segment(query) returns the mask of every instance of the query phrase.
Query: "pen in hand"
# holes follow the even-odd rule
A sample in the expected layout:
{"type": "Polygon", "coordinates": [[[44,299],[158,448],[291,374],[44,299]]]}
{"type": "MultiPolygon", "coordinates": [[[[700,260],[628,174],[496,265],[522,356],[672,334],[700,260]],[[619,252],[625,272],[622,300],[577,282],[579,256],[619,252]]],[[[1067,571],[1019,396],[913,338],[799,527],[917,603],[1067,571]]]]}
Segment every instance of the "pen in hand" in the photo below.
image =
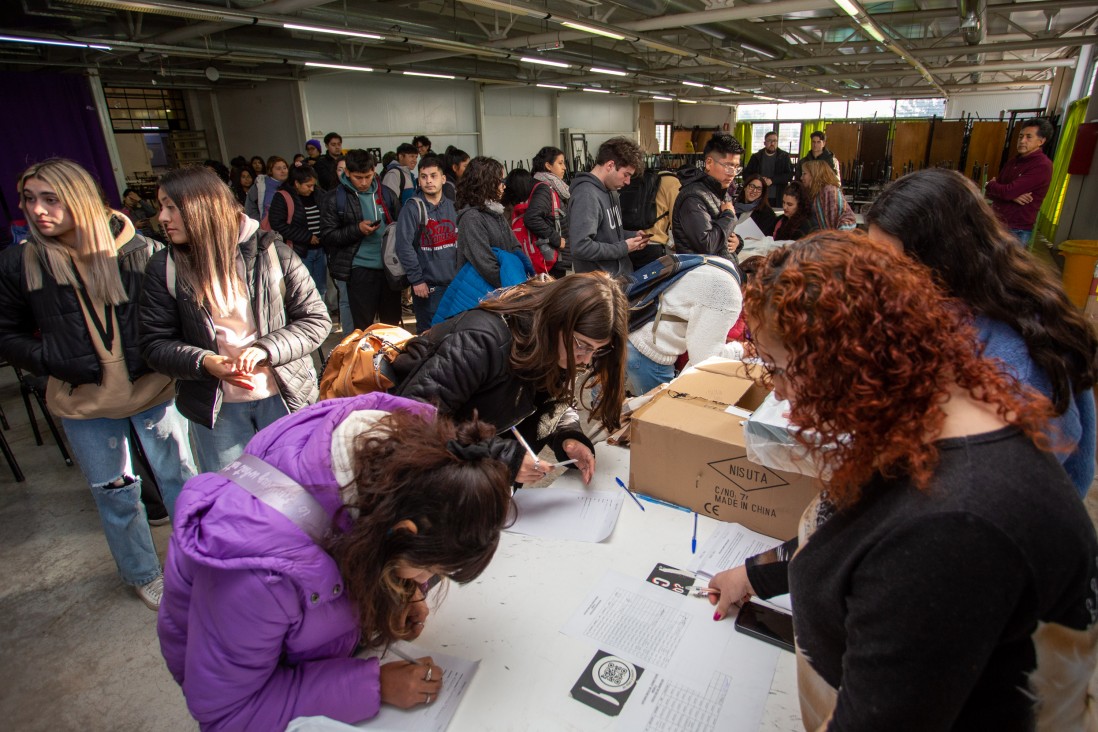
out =
{"type": "Polygon", "coordinates": [[[705,587],[707,588],[695,588],[690,591],[690,596],[707,598],[712,595],[720,595],[721,591],[718,589],[705,587]]]}

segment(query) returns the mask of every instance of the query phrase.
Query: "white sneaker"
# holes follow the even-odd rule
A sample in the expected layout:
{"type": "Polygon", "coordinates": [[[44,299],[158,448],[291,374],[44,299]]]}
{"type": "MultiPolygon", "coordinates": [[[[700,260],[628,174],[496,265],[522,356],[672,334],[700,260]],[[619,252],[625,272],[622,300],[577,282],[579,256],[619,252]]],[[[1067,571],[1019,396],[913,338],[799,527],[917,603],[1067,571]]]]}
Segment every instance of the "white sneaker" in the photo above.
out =
{"type": "Polygon", "coordinates": [[[155,611],[158,611],[163,593],[164,589],[163,575],[161,574],[149,583],[134,588],[138,596],[146,606],[155,611]]]}

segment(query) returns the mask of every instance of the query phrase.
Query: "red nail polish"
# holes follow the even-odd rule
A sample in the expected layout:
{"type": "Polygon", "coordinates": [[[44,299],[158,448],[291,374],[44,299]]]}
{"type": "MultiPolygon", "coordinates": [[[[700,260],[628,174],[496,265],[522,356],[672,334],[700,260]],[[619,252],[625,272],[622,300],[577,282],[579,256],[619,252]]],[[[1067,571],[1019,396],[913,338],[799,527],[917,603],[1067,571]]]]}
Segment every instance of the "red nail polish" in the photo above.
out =
{"type": "Polygon", "coordinates": [[[713,620],[718,622],[721,618],[719,611],[714,613],[713,620]]]}

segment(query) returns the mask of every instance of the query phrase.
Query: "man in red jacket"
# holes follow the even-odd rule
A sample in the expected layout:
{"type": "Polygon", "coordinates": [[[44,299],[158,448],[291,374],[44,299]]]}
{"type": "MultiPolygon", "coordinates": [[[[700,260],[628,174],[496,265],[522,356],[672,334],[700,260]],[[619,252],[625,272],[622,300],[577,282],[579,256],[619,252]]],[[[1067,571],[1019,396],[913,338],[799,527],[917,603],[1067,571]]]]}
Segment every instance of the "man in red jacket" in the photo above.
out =
{"type": "Polygon", "coordinates": [[[1048,189],[1052,174],[1052,162],[1041,149],[1053,132],[1052,126],[1046,119],[1034,118],[1024,121],[1017,146],[1019,154],[1004,165],[995,180],[988,182],[986,193],[998,218],[1024,246],[1028,245],[1039,211],[1048,189]]]}

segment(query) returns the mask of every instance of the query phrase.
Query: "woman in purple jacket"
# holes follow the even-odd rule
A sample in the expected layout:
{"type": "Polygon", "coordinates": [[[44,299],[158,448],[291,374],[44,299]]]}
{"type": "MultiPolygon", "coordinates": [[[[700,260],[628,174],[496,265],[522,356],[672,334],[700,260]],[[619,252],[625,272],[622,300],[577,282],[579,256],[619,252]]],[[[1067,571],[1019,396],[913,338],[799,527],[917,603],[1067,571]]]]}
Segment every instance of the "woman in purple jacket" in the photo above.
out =
{"type": "Polygon", "coordinates": [[[431,406],[379,393],[319,403],[283,418],[254,437],[239,460],[220,472],[201,475],[187,483],[178,501],[165,571],[165,590],[158,622],[162,653],[202,730],[282,730],[295,717],[321,715],[352,724],[375,716],[382,702],[405,708],[434,701],[443,673],[428,657],[419,665],[354,657],[357,648],[383,648],[395,640],[417,638],[426,619],[425,582],[434,574],[465,583],[477,577],[489,563],[511,510],[509,471],[497,458],[491,427],[473,421],[459,425],[435,416],[431,406]],[[289,484],[281,499],[304,511],[275,509],[269,485],[289,484]]]}

